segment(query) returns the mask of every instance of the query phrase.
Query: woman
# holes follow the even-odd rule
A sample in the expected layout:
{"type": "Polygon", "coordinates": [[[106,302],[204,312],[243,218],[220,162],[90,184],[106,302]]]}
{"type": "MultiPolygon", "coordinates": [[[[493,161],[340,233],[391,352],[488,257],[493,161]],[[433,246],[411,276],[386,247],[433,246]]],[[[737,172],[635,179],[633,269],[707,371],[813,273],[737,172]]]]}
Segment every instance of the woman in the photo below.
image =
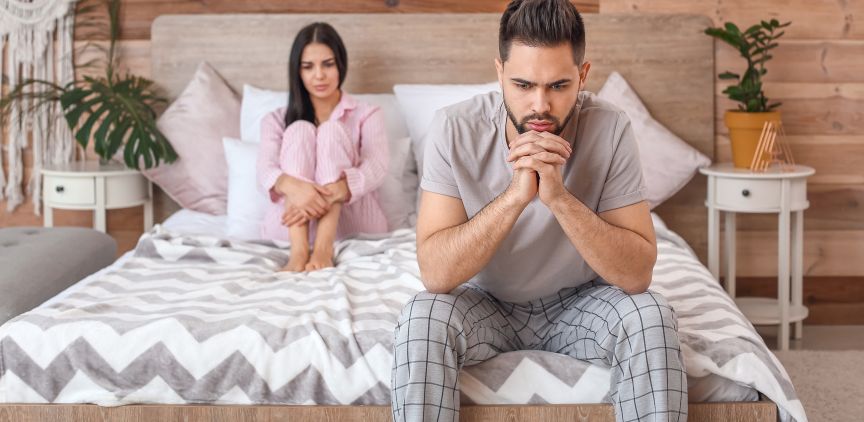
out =
{"type": "Polygon", "coordinates": [[[289,58],[288,73],[290,92],[288,106],[272,112],[262,121],[261,140],[258,159],[258,182],[269,194],[271,203],[262,226],[262,238],[291,241],[290,259],[283,271],[312,271],[333,266],[334,242],[351,234],[386,232],[387,224],[375,191],[382,184],[387,170],[388,152],[383,113],[378,108],[358,101],[341,89],[347,70],[347,55],[343,42],[333,27],[325,23],[314,23],[301,29],[294,41],[289,58]]]}

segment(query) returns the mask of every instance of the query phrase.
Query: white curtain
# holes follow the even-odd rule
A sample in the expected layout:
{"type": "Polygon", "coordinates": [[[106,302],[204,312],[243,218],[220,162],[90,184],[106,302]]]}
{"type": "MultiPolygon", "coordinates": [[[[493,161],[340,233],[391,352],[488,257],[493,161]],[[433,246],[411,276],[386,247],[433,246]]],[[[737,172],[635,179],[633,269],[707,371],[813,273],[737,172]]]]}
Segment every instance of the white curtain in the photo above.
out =
{"type": "MultiPolygon", "coordinates": [[[[47,80],[62,86],[73,80],[73,47],[74,7],[76,0],[0,0],[0,74],[8,83],[10,88],[30,78],[47,80]]],[[[26,190],[32,197],[36,214],[40,214],[41,196],[40,170],[45,162],[56,164],[70,161],[74,156],[75,149],[71,132],[65,122],[59,104],[52,102],[31,112],[30,105],[17,102],[13,105],[7,129],[9,137],[4,140],[0,131],[0,142],[6,150],[5,157],[8,173],[4,175],[2,169],[4,154],[0,153],[0,200],[7,199],[7,210],[11,212],[24,201],[23,184],[24,150],[32,139],[33,166],[30,178],[26,184],[26,190]]]]}

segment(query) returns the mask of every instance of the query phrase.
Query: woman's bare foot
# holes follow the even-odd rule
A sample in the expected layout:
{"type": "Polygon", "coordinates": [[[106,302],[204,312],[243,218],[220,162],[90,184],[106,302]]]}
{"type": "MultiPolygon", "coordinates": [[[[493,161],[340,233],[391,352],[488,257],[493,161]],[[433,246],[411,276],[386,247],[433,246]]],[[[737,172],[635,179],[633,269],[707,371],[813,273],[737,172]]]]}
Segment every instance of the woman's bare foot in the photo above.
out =
{"type": "Polygon", "coordinates": [[[334,251],[332,246],[328,247],[316,247],[313,252],[308,262],[305,266],[305,271],[313,271],[325,268],[329,268],[334,266],[333,259],[334,255],[334,251]]]}
{"type": "Polygon", "coordinates": [[[305,268],[308,271],[321,270],[319,269],[334,267],[334,244],[341,208],[341,203],[332,203],[330,210],[320,219],[311,257],[305,268]]]}
{"type": "Polygon", "coordinates": [[[308,237],[308,223],[288,227],[291,241],[291,245],[289,262],[279,271],[298,272],[305,271],[306,264],[308,263],[310,254],[310,247],[308,237]]]}
{"type": "Polygon", "coordinates": [[[296,272],[301,272],[306,270],[307,264],[309,261],[310,255],[308,249],[304,250],[291,250],[290,255],[289,262],[279,271],[296,272]]]}

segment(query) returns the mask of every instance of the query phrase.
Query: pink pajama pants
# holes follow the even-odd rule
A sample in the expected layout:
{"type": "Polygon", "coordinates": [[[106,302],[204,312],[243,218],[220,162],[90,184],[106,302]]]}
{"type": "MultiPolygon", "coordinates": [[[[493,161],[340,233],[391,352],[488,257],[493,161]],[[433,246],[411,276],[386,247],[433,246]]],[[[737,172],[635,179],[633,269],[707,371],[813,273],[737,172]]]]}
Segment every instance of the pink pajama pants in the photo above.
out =
{"type": "MultiPolygon", "coordinates": [[[[280,167],[285,174],[308,182],[325,185],[339,180],[344,170],[356,166],[359,158],[357,148],[340,122],[327,120],[318,127],[304,119],[293,122],[284,132],[280,150],[280,167]]],[[[377,192],[372,192],[342,205],[336,237],[338,239],[361,232],[370,233],[382,233],[387,231],[387,224],[377,200],[377,192]]],[[[285,209],[284,197],[269,205],[262,228],[262,237],[268,239],[289,240],[289,229],[280,222],[285,209]]],[[[310,242],[314,242],[317,220],[309,221],[310,242]]]]}

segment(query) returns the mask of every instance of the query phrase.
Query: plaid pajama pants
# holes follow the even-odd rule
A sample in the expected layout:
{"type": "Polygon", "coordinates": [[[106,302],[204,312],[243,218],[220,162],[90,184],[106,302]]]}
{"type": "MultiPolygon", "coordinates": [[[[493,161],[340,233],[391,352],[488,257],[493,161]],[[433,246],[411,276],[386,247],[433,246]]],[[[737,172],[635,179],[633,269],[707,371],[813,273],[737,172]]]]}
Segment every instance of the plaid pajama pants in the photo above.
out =
{"type": "Polygon", "coordinates": [[[687,421],[687,381],[680,350],[674,311],[662,296],[652,291],[631,295],[599,279],[577,287],[564,289],[552,296],[522,303],[502,302],[480,289],[466,283],[447,294],[419,293],[404,307],[395,331],[394,356],[391,384],[392,411],[395,421],[456,421],[459,414],[458,372],[462,367],[479,363],[505,352],[531,349],[561,353],[590,363],[612,367],[611,396],[617,421],[687,421]]]}

